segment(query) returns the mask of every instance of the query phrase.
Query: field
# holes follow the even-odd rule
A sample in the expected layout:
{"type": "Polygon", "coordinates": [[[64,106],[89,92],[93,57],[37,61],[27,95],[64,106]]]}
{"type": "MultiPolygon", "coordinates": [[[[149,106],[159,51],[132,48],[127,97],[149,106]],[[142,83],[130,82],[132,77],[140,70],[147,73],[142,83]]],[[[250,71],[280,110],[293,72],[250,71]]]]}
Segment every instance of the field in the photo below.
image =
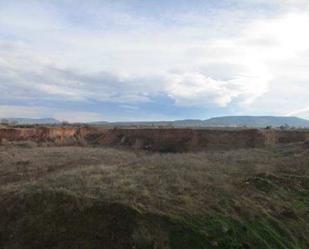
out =
{"type": "Polygon", "coordinates": [[[194,249],[204,248],[267,249],[304,249],[309,247],[309,152],[304,143],[299,143],[266,148],[254,148],[223,151],[178,153],[158,153],[99,147],[38,147],[35,143],[26,142],[22,143],[11,143],[0,147],[0,248],[6,249],[29,248],[65,249],[88,248],[95,249],[100,248],[116,249],[129,248],[144,249],[149,248],[194,249]]]}

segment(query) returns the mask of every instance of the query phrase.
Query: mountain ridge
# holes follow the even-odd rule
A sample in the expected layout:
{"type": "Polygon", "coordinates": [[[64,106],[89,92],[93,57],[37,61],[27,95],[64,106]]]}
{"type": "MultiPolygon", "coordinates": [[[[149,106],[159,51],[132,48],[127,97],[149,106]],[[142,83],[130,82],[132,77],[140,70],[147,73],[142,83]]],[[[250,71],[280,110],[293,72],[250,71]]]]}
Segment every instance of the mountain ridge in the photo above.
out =
{"type": "MultiPolygon", "coordinates": [[[[84,124],[95,125],[101,125],[124,126],[162,126],[185,127],[237,127],[260,128],[264,128],[268,126],[275,127],[285,126],[289,127],[304,128],[309,128],[309,120],[297,117],[279,116],[220,116],[203,120],[199,119],[188,119],[169,121],[150,121],[110,122],[106,121],[88,122],[84,122],[84,124]]],[[[13,124],[26,125],[43,124],[61,124],[62,122],[56,119],[52,118],[41,118],[37,119],[25,118],[1,118],[2,123],[7,122],[13,124]]]]}
{"type": "Polygon", "coordinates": [[[43,124],[58,124],[62,123],[58,120],[53,118],[0,118],[1,123],[17,124],[22,125],[26,125],[43,124]]]}
{"type": "Polygon", "coordinates": [[[211,118],[205,120],[195,119],[189,119],[170,121],[156,121],[124,122],[95,122],[89,123],[95,125],[106,124],[122,126],[136,125],[137,126],[164,126],[187,127],[241,127],[264,128],[268,126],[276,127],[285,126],[298,127],[305,128],[309,127],[309,120],[304,119],[296,117],[274,116],[224,116],[211,118]]]}

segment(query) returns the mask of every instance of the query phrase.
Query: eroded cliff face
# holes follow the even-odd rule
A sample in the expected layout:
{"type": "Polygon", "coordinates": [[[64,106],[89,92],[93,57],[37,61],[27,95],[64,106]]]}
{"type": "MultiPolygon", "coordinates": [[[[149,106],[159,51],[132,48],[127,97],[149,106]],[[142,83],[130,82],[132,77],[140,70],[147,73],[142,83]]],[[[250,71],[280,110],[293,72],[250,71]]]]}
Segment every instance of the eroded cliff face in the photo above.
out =
{"type": "Polygon", "coordinates": [[[32,141],[40,143],[50,142],[59,145],[73,144],[77,142],[74,140],[77,130],[76,128],[68,128],[56,127],[58,128],[50,127],[52,128],[46,127],[39,127],[35,128],[8,128],[0,129],[0,141],[32,141]]]}
{"type": "Polygon", "coordinates": [[[258,130],[227,131],[221,130],[207,130],[185,129],[114,129],[105,134],[99,141],[100,144],[109,145],[120,145],[136,149],[140,149],[163,152],[180,152],[206,150],[247,148],[260,147],[265,146],[265,135],[258,130]]]}
{"type": "Polygon", "coordinates": [[[309,132],[305,131],[284,131],[253,129],[234,130],[194,129],[175,129],[171,128],[153,129],[106,129],[94,127],[37,127],[33,128],[0,128],[0,141],[33,141],[39,144],[44,143],[50,143],[56,145],[88,145],[119,146],[139,150],[145,150],[163,152],[180,152],[210,150],[218,150],[265,147],[280,143],[302,142],[309,139],[309,132]]]}

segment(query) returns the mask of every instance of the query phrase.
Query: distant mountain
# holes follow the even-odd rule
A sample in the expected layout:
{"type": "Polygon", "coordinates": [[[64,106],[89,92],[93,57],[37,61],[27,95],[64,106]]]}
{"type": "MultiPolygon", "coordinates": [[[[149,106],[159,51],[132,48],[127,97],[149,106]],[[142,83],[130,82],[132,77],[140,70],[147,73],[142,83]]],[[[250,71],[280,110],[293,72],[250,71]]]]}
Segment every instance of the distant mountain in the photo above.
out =
{"type": "MultiPolygon", "coordinates": [[[[88,124],[93,125],[124,126],[122,127],[131,126],[143,126],[150,127],[154,126],[156,127],[160,126],[171,127],[200,127],[204,128],[211,127],[237,127],[260,128],[264,128],[268,126],[277,127],[286,125],[291,127],[304,128],[309,128],[309,120],[303,119],[296,117],[287,117],[265,116],[225,116],[223,117],[218,117],[212,118],[205,120],[191,119],[171,121],[154,121],[120,122],[108,122],[106,121],[92,122],[88,124]]],[[[61,122],[55,119],[51,118],[36,119],[22,118],[15,118],[1,119],[0,120],[6,120],[12,123],[23,125],[44,124],[60,124],[61,122]]]]}
{"type": "Polygon", "coordinates": [[[209,119],[204,121],[203,123],[205,126],[216,127],[238,127],[242,126],[253,127],[267,127],[265,126],[279,127],[285,125],[296,127],[309,127],[309,121],[305,119],[303,119],[296,117],[286,117],[266,116],[228,116],[224,117],[218,117],[209,119]]]}
{"type": "Polygon", "coordinates": [[[118,122],[105,122],[107,121],[92,122],[89,124],[96,125],[102,125],[121,126],[167,126],[186,127],[193,127],[200,126],[204,123],[203,122],[202,120],[177,120],[175,121],[138,121],[118,122]]]}
{"type": "Polygon", "coordinates": [[[212,118],[206,120],[190,119],[186,120],[166,121],[128,122],[106,122],[106,121],[91,123],[97,125],[125,126],[162,126],[185,127],[239,127],[264,128],[268,126],[277,127],[287,125],[291,127],[305,128],[309,127],[309,120],[302,119],[297,117],[287,117],[265,116],[226,116],[222,117],[218,117],[212,118]]]}
{"type": "Polygon", "coordinates": [[[0,121],[3,123],[7,122],[7,121],[12,124],[26,125],[41,124],[57,124],[61,123],[61,122],[53,118],[44,118],[40,119],[22,118],[2,118],[0,121]]]}

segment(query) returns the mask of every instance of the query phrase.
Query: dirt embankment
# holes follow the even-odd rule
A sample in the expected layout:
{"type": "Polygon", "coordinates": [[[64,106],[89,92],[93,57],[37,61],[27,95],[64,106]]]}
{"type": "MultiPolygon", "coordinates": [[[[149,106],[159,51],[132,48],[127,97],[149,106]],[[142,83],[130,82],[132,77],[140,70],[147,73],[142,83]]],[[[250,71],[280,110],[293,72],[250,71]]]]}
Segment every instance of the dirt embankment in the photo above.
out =
{"type": "Polygon", "coordinates": [[[309,140],[309,131],[303,130],[289,130],[255,129],[230,130],[216,129],[170,129],[164,128],[166,129],[117,129],[109,130],[102,135],[97,141],[99,144],[108,145],[119,145],[135,149],[143,149],[152,151],[167,152],[183,152],[192,151],[215,150],[237,149],[246,148],[260,148],[268,146],[273,146],[277,144],[283,144],[304,142],[309,140]]]}
{"type": "Polygon", "coordinates": [[[143,149],[152,151],[167,152],[178,152],[221,149],[229,149],[261,147],[265,146],[265,139],[264,134],[259,131],[254,129],[250,130],[235,131],[213,130],[178,129],[114,129],[106,133],[98,142],[105,145],[120,145],[136,149],[143,149]]]}
{"type": "Polygon", "coordinates": [[[290,143],[294,143],[298,142],[307,141],[309,140],[309,131],[301,130],[287,130],[285,131],[277,131],[276,134],[276,143],[284,143],[282,144],[290,143]]]}
{"type": "Polygon", "coordinates": [[[85,142],[84,139],[96,133],[96,129],[88,128],[61,127],[37,127],[33,128],[8,128],[0,129],[0,142],[8,141],[12,142],[21,141],[33,141],[39,143],[52,143],[56,145],[77,145],[85,142]]]}
{"type": "Polygon", "coordinates": [[[92,127],[36,127],[34,128],[4,128],[0,129],[0,141],[33,141],[39,143],[51,143],[57,145],[92,145],[121,146],[136,149],[164,152],[183,152],[190,151],[231,149],[265,147],[280,143],[302,142],[309,139],[309,131],[286,131],[253,129],[233,130],[195,129],[175,129],[171,128],[155,129],[107,129],[92,127]]]}

